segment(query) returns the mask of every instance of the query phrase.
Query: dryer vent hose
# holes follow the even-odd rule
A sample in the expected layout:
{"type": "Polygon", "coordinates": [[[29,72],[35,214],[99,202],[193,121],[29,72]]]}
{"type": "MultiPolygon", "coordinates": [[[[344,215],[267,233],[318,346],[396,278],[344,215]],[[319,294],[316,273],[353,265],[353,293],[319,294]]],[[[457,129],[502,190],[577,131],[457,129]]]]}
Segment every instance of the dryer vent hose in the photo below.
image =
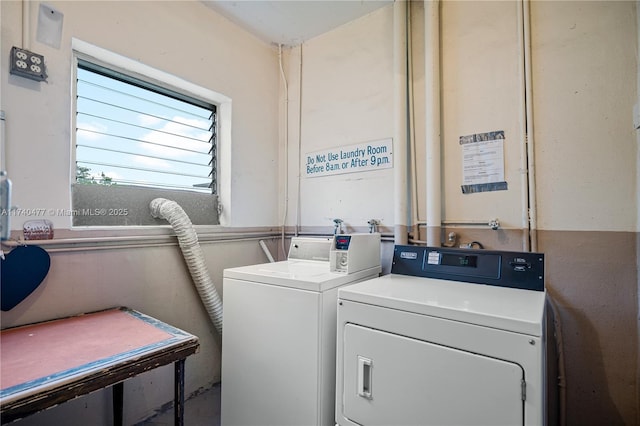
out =
{"type": "Polygon", "coordinates": [[[176,202],[161,198],[156,198],[149,203],[152,217],[168,220],[177,236],[182,253],[196,288],[212,322],[219,333],[222,334],[222,323],[223,313],[222,302],[211,279],[207,269],[202,251],[198,242],[197,235],[189,218],[182,208],[176,202]]]}

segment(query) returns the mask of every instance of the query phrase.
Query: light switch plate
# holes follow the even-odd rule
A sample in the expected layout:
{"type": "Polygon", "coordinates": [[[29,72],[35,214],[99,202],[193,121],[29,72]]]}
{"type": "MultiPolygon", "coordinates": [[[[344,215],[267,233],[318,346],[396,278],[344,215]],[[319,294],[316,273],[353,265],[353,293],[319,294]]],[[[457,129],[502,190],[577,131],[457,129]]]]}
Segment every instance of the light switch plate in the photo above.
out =
{"type": "Polygon", "coordinates": [[[44,60],[44,56],[13,46],[11,50],[10,57],[10,73],[16,75],[36,81],[46,81],[47,77],[44,60]]]}

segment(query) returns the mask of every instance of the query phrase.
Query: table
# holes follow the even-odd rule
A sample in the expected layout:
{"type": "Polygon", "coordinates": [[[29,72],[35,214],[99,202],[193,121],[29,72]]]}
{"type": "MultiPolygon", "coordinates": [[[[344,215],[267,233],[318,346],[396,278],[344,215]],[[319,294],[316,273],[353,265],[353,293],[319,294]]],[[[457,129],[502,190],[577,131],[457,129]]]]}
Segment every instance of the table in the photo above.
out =
{"type": "Polygon", "coordinates": [[[184,378],[185,358],[199,351],[199,342],[197,337],[137,311],[122,307],[2,330],[0,334],[0,417],[3,424],[22,418],[42,410],[96,390],[112,386],[113,396],[113,415],[114,425],[123,425],[123,381],[144,372],[174,362],[175,424],[182,426],[184,409],[184,378]]]}

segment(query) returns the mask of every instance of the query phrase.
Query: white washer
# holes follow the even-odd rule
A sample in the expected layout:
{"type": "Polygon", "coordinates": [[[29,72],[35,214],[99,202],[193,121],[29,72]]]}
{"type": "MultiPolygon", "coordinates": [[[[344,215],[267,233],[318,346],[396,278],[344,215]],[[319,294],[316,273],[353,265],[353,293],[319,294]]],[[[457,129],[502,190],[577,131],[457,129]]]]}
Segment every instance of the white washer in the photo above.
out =
{"type": "Polygon", "coordinates": [[[332,239],[304,238],[292,238],[288,261],[233,268],[224,270],[223,288],[224,302],[222,349],[222,380],[221,423],[226,426],[273,425],[334,425],[335,405],[335,367],[336,315],[337,293],[339,287],[379,276],[380,270],[380,234],[352,234],[336,236],[332,239]],[[330,256],[335,259],[338,252],[350,253],[348,259],[358,259],[359,267],[354,270],[330,271],[330,256]],[[365,262],[356,252],[369,253],[365,262]]]}
{"type": "Polygon", "coordinates": [[[337,356],[336,421],[340,426],[405,425],[492,425],[545,425],[545,322],[544,259],[543,254],[403,246],[395,246],[392,274],[342,288],[339,292],[337,356]]]}

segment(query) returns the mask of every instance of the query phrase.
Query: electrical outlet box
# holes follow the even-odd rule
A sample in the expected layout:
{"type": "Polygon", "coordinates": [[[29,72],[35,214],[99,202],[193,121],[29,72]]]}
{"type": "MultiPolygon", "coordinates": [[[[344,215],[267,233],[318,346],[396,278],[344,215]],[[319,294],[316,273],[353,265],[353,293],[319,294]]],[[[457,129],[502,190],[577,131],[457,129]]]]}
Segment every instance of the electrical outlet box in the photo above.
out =
{"type": "Polygon", "coordinates": [[[47,77],[44,60],[44,56],[13,46],[11,50],[10,57],[10,74],[16,75],[36,81],[46,81],[47,77]]]}

